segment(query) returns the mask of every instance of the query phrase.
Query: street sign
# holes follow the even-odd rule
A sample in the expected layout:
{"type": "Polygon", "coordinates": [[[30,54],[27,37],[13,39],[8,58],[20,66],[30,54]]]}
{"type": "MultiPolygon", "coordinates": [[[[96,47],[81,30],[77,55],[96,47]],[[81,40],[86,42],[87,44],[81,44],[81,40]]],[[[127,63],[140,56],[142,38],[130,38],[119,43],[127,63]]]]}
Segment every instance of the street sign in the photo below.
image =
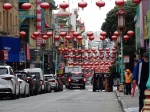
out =
{"type": "Polygon", "coordinates": [[[126,55],[124,57],[124,63],[129,63],[130,62],[129,57],[130,56],[126,55]]]}
{"type": "Polygon", "coordinates": [[[25,52],[21,52],[23,51],[19,52],[19,61],[21,62],[25,62],[25,52]]]}

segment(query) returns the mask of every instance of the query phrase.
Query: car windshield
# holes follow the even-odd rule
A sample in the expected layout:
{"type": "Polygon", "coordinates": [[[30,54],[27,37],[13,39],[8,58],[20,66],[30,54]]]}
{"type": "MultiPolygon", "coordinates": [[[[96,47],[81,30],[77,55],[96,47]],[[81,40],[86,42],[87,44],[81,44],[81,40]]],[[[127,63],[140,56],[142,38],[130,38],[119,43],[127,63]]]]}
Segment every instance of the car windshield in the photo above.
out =
{"type": "Polygon", "coordinates": [[[21,79],[27,78],[26,77],[26,73],[22,72],[16,72],[16,75],[21,79]]]}
{"type": "Polygon", "coordinates": [[[36,76],[36,78],[40,79],[40,73],[38,72],[31,72],[31,74],[36,76]]]}
{"type": "Polygon", "coordinates": [[[55,77],[49,76],[45,76],[45,78],[49,79],[53,79],[55,77]]]}
{"type": "Polygon", "coordinates": [[[8,74],[8,72],[7,68],[0,68],[0,75],[8,74]]]}
{"type": "Polygon", "coordinates": [[[71,76],[74,77],[83,77],[84,76],[83,73],[72,73],[71,76]]]}

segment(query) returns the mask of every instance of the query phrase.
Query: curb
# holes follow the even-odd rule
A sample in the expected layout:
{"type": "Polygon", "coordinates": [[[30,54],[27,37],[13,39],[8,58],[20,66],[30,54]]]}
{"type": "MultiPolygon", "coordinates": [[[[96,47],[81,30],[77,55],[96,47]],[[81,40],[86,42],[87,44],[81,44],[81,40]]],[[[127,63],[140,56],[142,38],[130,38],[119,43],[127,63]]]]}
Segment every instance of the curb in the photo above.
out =
{"type": "Polygon", "coordinates": [[[120,105],[120,107],[121,107],[123,112],[127,112],[123,109],[127,109],[128,107],[127,102],[126,104],[125,100],[121,99],[119,92],[120,91],[115,91],[118,101],[120,105]]]}

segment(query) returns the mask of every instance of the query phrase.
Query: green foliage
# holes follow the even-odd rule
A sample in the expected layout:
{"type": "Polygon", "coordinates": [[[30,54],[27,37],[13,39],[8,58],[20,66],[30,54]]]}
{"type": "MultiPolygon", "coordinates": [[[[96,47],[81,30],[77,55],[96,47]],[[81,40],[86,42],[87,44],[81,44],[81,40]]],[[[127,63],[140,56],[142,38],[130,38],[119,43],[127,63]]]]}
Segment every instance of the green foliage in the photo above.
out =
{"type": "MultiPolygon", "coordinates": [[[[103,31],[107,32],[108,36],[108,38],[112,39],[110,38],[112,37],[114,32],[117,30],[118,22],[118,15],[116,13],[118,12],[119,8],[120,7],[115,6],[113,9],[108,12],[104,23],[102,24],[101,29],[103,31]]],[[[126,12],[125,19],[125,25],[126,27],[124,32],[123,35],[127,35],[127,31],[131,30],[135,32],[135,27],[134,18],[136,14],[136,5],[131,1],[126,1],[126,2],[123,7],[122,7],[125,12],[126,12]]],[[[124,51],[123,49],[124,55],[129,55],[130,57],[130,63],[128,64],[126,64],[126,68],[130,68],[132,71],[133,67],[133,63],[135,48],[135,36],[131,37],[128,41],[123,41],[124,46],[123,47],[124,51]]]]}

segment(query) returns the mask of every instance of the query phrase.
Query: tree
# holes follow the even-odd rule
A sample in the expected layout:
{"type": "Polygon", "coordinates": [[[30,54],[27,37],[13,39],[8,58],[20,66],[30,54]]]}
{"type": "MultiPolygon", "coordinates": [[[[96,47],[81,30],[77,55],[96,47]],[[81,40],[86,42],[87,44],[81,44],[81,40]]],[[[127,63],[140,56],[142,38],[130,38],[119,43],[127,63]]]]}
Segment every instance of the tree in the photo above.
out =
{"type": "MultiPolygon", "coordinates": [[[[113,9],[108,12],[104,23],[102,24],[101,29],[102,30],[106,32],[107,32],[108,36],[108,38],[112,39],[111,38],[111,37],[113,34],[117,29],[118,21],[117,22],[118,18],[118,17],[116,13],[118,12],[119,8],[120,7],[115,6],[113,9]]],[[[123,35],[126,35],[127,33],[127,31],[131,30],[135,32],[135,25],[134,18],[136,14],[136,5],[131,1],[126,1],[123,7],[122,7],[126,13],[125,18],[125,25],[126,27],[124,32],[123,35]]],[[[123,45],[124,51],[123,49],[124,55],[129,55],[130,57],[130,63],[126,64],[126,68],[128,68],[132,70],[133,70],[133,62],[135,54],[134,55],[135,51],[135,36],[134,36],[127,41],[123,41],[124,47],[123,45]]]]}

